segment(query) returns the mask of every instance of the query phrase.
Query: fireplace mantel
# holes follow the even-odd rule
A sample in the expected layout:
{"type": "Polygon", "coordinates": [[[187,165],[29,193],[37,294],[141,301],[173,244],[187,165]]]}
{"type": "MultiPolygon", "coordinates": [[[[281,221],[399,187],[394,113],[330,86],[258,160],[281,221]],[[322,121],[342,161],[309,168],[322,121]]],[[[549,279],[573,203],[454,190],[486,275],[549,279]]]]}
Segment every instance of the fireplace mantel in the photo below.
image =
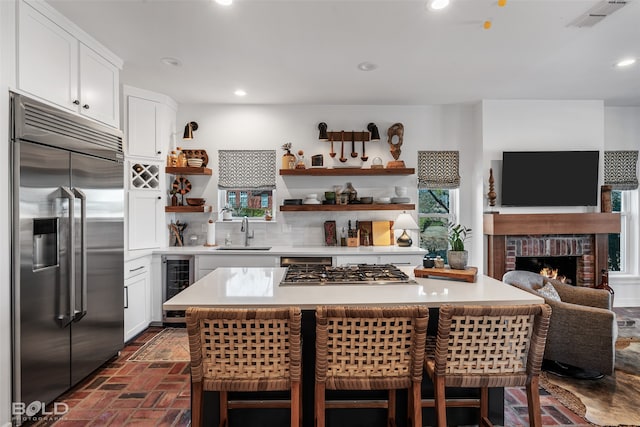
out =
{"type": "Polygon", "coordinates": [[[558,214],[484,214],[484,235],[529,235],[558,234],[562,235],[571,234],[607,234],[620,232],[620,213],[562,213],[558,214]]]}
{"type": "Polygon", "coordinates": [[[594,272],[608,269],[608,234],[613,233],[619,233],[621,229],[620,213],[561,213],[557,214],[484,214],[484,233],[487,237],[487,257],[488,263],[487,274],[501,281],[503,275],[506,271],[506,262],[507,252],[506,241],[509,236],[577,235],[593,235],[594,254],[594,272]]]}

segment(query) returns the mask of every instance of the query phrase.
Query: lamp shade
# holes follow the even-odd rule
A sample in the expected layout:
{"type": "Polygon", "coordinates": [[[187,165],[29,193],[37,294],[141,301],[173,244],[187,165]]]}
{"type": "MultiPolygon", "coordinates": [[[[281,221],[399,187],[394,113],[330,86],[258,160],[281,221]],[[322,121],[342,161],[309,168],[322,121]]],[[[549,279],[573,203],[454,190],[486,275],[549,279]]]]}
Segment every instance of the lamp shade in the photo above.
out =
{"type": "Polygon", "coordinates": [[[412,246],[412,241],[411,237],[407,234],[406,230],[411,230],[420,229],[410,214],[404,212],[398,216],[394,223],[392,228],[395,230],[403,230],[402,234],[398,238],[396,242],[399,247],[408,247],[412,246]]]}
{"type": "Polygon", "coordinates": [[[184,130],[183,139],[188,140],[192,140],[193,138],[193,131],[195,131],[199,128],[197,123],[192,121],[187,123],[184,130]]]}
{"type": "Polygon", "coordinates": [[[411,215],[405,212],[404,212],[397,216],[392,228],[395,230],[415,230],[419,229],[419,227],[411,215]]]}

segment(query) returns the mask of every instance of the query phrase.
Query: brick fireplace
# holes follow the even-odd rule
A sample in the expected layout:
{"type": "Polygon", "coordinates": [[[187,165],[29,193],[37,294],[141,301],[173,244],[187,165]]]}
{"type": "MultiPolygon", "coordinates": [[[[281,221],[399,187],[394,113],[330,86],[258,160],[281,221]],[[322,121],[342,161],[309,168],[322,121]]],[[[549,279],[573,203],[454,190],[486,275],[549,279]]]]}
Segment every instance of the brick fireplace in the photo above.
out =
{"type": "Polygon", "coordinates": [[[608,233],[620,233],[620,218],[618,213],[582,213],[580,214],[484,214],[484,233],[487,237],[487,258],[488,262],[487,275],[500,280],[505,272],[515,270],[518,259],[526,257],[548,258],[561,257],[575,257],[575,277],[574,285],[592,287],[597,285],[598,272],[603,269],[607,269],[608,249],[608,233]]]}
{"type": "Polygon", "coordinates": [[[566,266],[564,270],[559,270],[560,274],[569,278],[572,285],[591,287],[596,286],[595,261],[593,235],[538,235],[536,236],[507,236],[506,244],[505,272],[520,269],[539,272],[542,267],[558,268],[560,266],[566,266]]]}

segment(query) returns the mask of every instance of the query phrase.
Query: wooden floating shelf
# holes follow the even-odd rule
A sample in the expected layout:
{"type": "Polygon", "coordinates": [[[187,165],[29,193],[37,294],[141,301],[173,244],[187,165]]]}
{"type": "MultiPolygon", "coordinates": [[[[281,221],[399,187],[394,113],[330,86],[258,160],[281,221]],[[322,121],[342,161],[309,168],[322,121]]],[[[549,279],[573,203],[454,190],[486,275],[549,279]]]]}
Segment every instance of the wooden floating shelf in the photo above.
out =
{"type": "Polygon", "coordinates": [[[200,175],[212,175],[212,170],[208,168],[204,167],[166,167],[164,172],[171,174],[200,175]]]}
{"type": "Polygon", "coordinates": [[[184,213],[193,213],[212,212],[212,206],[205,205],[203,206],[165,206],[165,212],[184,213]]]}
{"type": "Polygon", "coordinates": [[[415,210],[415,204],[358,204],[336,205],[315,204],[313,205],[280,205],[280,211],[285,212],[306,212],[329,211],[359,211],[382,210],[415,210]]]}
{"type": "Polygon", "coordinates": [[[411,175],[415,173],[415,168],[359,168],[353,167],[355,168],[318,168],[296,169],[280,169],[278,174],[288,176],[373,176],[378,175],[382,176],[389,175],[411,175]]]}

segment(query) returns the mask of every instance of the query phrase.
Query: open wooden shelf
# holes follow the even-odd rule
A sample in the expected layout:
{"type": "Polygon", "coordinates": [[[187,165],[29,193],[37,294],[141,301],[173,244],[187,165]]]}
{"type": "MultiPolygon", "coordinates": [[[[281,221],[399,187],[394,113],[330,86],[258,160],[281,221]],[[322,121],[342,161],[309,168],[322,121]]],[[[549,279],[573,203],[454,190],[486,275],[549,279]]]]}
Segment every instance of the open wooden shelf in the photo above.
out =
{"type": "Polygon", "coordinates": [[[381,210],[415,210],[415,204],[361,204],[333,205],[316,204],[312,205],[280,205],[280,211],[285,212],[306,212],[329,211],[358,211],[381,210]]]}
{"type": "Polygon", "coordinates": [[[212,206],[205,205],[203,206],[165,206],[165,212],[184,213],[191,213],[212,212],[212,206]]]}
{"type": "Polygon", "coordinates": [[[212,170],[208,168],[204,167],[166,167],[165,170],[166,173],[177,175],[177,174],[190,175],[212,175],[212,170]]]}
{"type": "Polygon", "coordinates": [[[344,167],[346,168],[317,168],[295,169],[280,169],[278,174],[286,176],[373,176],[378,175],[382,176],[389,175],[411,175],[415,173],[415,168],[354,168],[344,167]]]}

